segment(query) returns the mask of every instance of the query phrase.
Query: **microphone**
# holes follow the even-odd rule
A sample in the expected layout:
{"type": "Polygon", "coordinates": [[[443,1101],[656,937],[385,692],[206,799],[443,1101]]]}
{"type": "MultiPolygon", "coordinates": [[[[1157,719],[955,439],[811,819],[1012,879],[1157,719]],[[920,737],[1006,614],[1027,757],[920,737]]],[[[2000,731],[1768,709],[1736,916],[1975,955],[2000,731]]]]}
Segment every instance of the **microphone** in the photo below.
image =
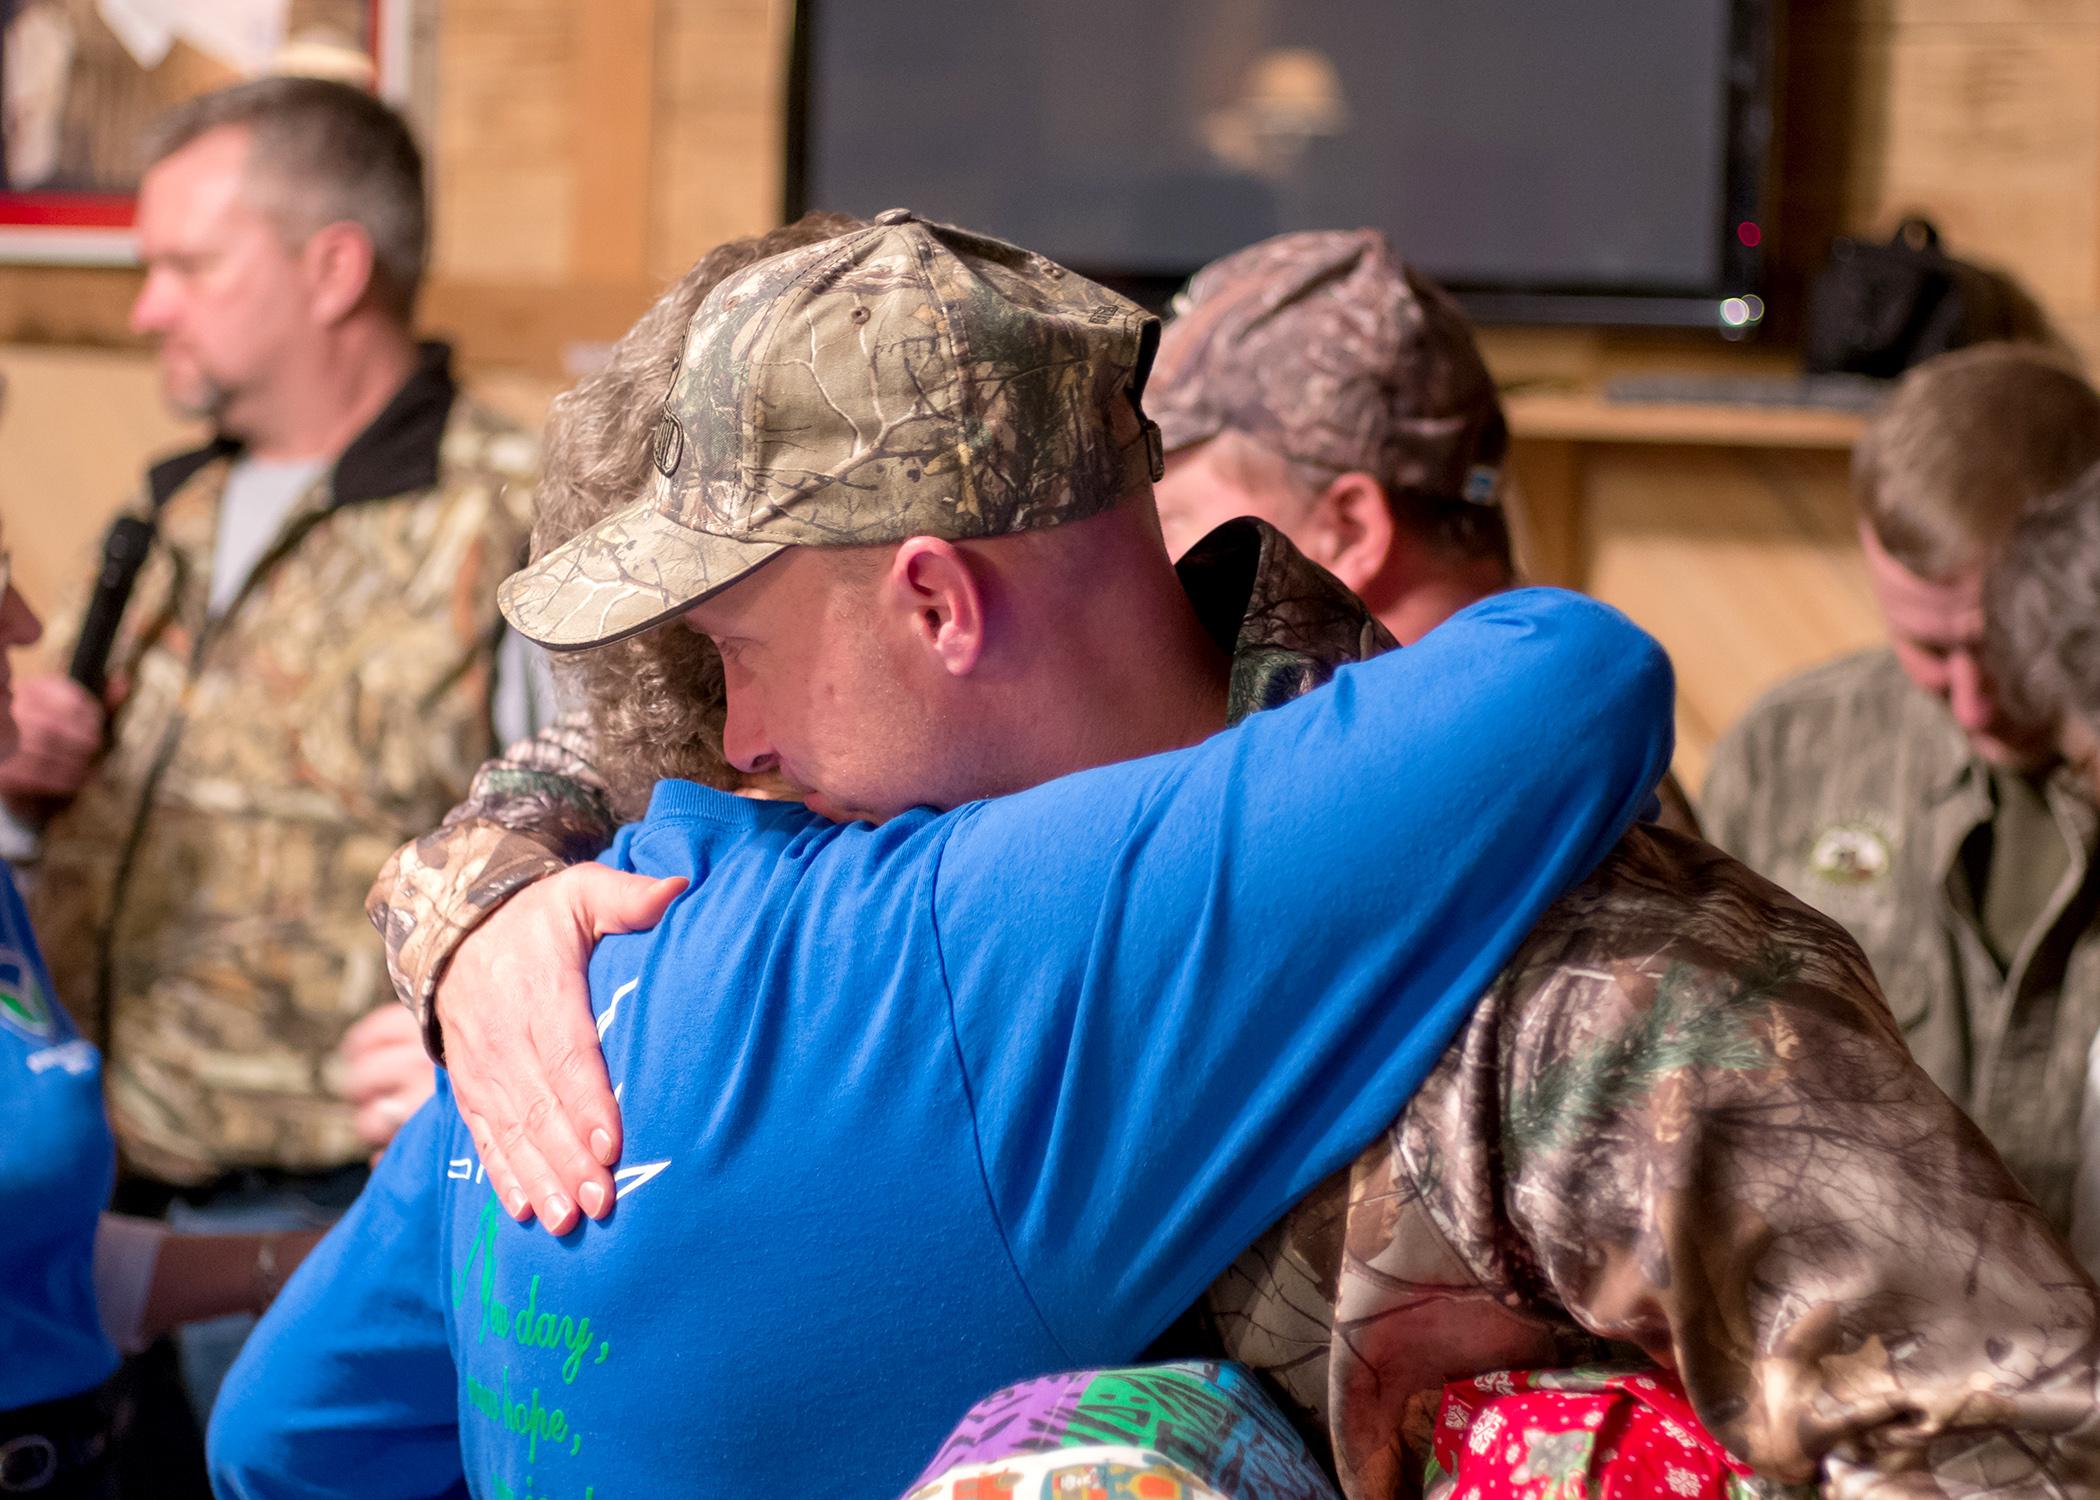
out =
{"type": "Polygon", "coordinates": [[[155,533],[151,522],[127,515],[114,521],[105,538],[102,564],[84,618],[68,676],[99,698],[104,690],[109,656],[115,641],[118,626],[155,533]]]}

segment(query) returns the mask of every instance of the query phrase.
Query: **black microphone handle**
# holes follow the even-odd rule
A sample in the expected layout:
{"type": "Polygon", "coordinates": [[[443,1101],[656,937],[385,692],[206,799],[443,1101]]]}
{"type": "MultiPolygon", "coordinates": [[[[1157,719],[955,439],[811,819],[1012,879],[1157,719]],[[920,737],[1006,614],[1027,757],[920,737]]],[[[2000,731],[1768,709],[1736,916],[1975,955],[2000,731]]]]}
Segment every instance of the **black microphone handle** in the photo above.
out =
{"type": "Polygon", "coordinates": [[[99,698],[106,684],[107,665],[120,621],[155,533],[152,524],[144,520],[129,516],[116,519],[105,538],[103,560],[83,621],[68,675],[99,698]]]}

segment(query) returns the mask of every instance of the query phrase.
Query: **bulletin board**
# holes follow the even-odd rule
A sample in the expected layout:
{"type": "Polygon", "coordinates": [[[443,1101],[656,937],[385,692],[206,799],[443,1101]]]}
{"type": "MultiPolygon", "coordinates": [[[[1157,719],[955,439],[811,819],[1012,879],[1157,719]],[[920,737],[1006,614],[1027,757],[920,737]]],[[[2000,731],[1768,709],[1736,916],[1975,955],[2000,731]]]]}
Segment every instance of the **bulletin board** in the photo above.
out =
{"type": "Polygon", "coordinates": [[[369,86],[399,102],[409,93],[414,0],[0,0],[0,262],[124,265],[136,261],[132,229],[140,139],[151,121],[168,107],[213,88],[272,72],[312,73],[369,86]]]}

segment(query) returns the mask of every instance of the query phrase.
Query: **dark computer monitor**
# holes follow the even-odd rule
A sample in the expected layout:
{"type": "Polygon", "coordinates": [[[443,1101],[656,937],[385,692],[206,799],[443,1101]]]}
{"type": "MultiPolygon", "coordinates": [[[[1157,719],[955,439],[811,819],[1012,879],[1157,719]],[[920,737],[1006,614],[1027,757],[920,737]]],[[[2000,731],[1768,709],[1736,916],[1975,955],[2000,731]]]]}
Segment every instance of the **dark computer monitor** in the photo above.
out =
{"type": "Polygon", "coordinates": [[[1772,118],[1772,0],[1608,0],[1601,5],[1431,0],[801,0],[790,86],[788,206],[870,213],[895,205],[1004,236],[1156,301],[1207,259],[1292,228],[1382,227],[1405,257],[1459,292],[1477,318],[1703,325],[1738,323],[1757,311],[1772,118]]]}

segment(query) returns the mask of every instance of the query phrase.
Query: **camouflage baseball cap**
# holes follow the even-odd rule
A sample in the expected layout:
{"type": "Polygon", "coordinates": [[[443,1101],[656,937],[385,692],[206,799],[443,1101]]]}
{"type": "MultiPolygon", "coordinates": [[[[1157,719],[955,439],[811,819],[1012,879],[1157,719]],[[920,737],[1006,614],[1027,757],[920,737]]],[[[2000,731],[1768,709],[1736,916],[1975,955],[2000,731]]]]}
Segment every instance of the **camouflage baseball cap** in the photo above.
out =
{"type": "Polygon", "coordinates": [[[643,631],[730,585],[787,547],[871,545],[924,534],[958,541],[1044,528],[1096,514],[1159,473],[1159,436],[1139,405],[1159,338],[1159,321],[1134,304],[1021,248],[890,209],[867,228],[762,261],[717,286],[695,311],[652,447],[656,475],[646,496],[508,579],[499,593],[503,613],[522,634],[553,649],[583,649],[643,631]]]}
{"type": "Polygon", "coordinates": [[[1216,261],[1193,277],[1161,342],[1152,407],[1170,453],[1234,429],[1292,458],[1339,471],[1368,471],[1391,489],[1492,504],[1498,502],[1508,433],[1499,400],[1466,320],[1447,293],[1400,261],[1383,233],[1368,230],[1291,233],[1273,238],[1216,261]]]}

